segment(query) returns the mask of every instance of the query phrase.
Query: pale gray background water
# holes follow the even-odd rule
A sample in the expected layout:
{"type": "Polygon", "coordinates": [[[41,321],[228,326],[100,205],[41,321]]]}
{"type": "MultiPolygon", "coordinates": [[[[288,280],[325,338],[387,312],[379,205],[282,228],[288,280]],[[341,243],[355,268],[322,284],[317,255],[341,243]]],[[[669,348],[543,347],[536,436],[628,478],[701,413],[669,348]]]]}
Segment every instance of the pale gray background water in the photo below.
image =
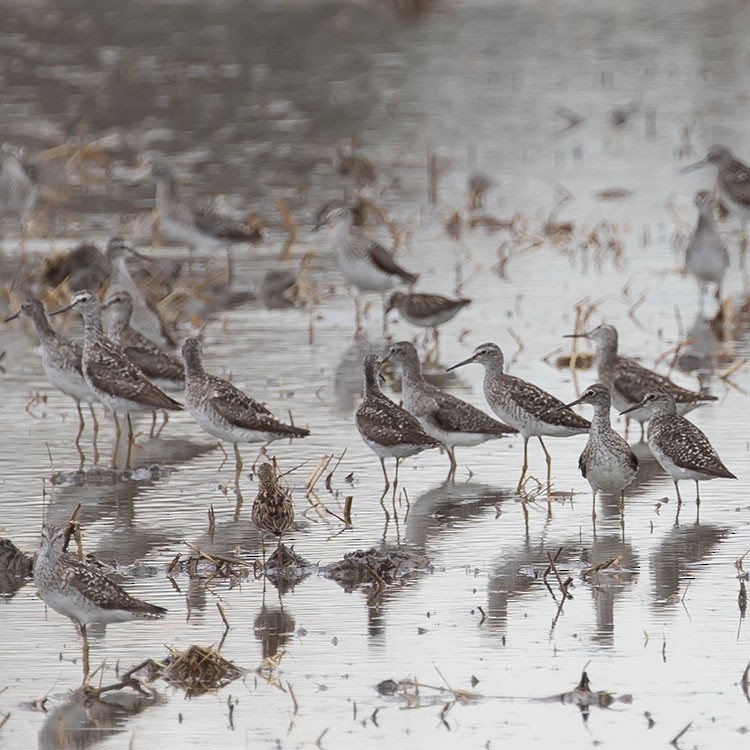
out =
{"type": "MultiPolygon", "coordinates": [[[[610,220],[626,248],[621,266],[576,246],[512,244],[504,280],[491,272],[506,234],[467,233],[464,245],[482,268],[462,289],[475,303],[443,330],[443,363],[459,361],[483,340],[496,340],[514,360],[510,370],[569,400],[577,393],[570,374],[542,361],[574,326],[573,306],[585,297],[602,301],[595,316],[619,326],[623,350],[651,366],[698,314],[698,293],[671,244],[676,220],[693,223],[692,192],[713,183],[711,171],[682,176],[677,170],[719,141],[748,158],[750,11],[743,3],[588,3],[568,1],[549,3],[446,2],[418,20],[400,18],[383,3],[131,3],[126,10],[90,2],[2,3],[0,128],[3,138],[39,150],[71,136],[122,135],[115,156],[133,165],[139,152],[157,150],[172,156],[196,194],[225,194],[231,205],[255,209],[269,227],[261,247],[235,251],[242,284],[254,284],[275,261],[285,239],[273,201],[285,196],[301,229],[295,256],[316,251],[316,280],[336,288],[317,310],[314,347],[308,345],[308,316],[299,310],[265,311],[253,302],[220,316],[206,331],[206,364],[311,429],[310,439],[272,446],[282,468],[308,463],[289,478],[299,488],[323,453],[348,452],[332,483],[338,492],[354,495],[354,530],[303,515],[304,491],[295,493],[300,525],[291,540],[301,555],[321,564],[381,541],[380,468],[353,428],[347,383],[360,378],[351,356],[351,308],[325,239],[309,233],[314,208],[341,191],[329,162],[337,144],[354,135],[381,170],[382,201],[411,237],[400,257],[428,291],[453,292],[456,245],[444,234],[443,219],[464,206],[468,148],[475,147],[478,165],[498,181],[486,211],[501,218],[527,213],[533,234],[554,203],[555,182],[574,195],[559,217],[583,227],[610,220]],[[425,155],[430,147],[449,162],[436,210],[427,207],[425,155]],[[567,133],[557,108],[566,107],[586,119],[567,133]],[[600,201],[595,193],[616,186],[633,192],[623,200],[600,201]],[[624,127],[612,127],[611,111],[634,105],[624,127]],[[686,129],[696,152],[679,156],[686,129]],[[646,297],[633,320],[626,313],[642,293],[646,297]]],[[[435,569],[387,593],[378,612],[365,599],[313,574],[283,598],[285,643],[277,678],[292,685],[300,709],[294,714],[290,694],[252,674],[264,656],[253,626],[264,605],[260,582],[212,582],[207,590],[179,575],[172,588],[162,570],[187,541],[211,550],[260,554],[247,503],[239,520],[217,486],[231,479],[231,469],[187,415],[174,416],[158,443],[147,443],[148,458],[176,468],[169,478],[137,488],[50,488],[51,472],[76,468],[73,406],[46,385],[32,335],[16,324],[5,329],[0,470],[0,531],[23,549],[34,550],[45,503],[52,519],[64,520],[80,500],[86,545],[105,559],[153,566],[153,575],[133,581],[131,591],[171,610],[165,622],[111,626],[92,646],[92,663],[127,666],[147,656],[164,657],[165,645],[217,644],[224,628],[214,603],[221,602],[232,626],[222,653],[252,672],[216,694],[191,700],[157,682],[165,701],[78,735],[65,730],[66,698],[80,680],[79,641],[70,622],[43,607],[31,582],[1,604],[0,712],[12,714],[0,732],[0,746],[9,748],[288,747],[329,747],[433,746],[437,747],[663,747],[691,720],[680,747],[745,747],[749,707],[739,685],[750,651],[738,608],[734,562],[750,548],[747,455],[749,370],[739,369],[731,386],[710,382],[719,404],[693,413],[739,481],[706,482],[699,526],[688,484],[679,526],[675,526],[673,484],[649,460],[629,494],[624,544],[615,504],[601,500],[596,538],[591,532],[589,487],[576,471],[584,437],[550,441],[556,489],[575,491],[573,503],[531,507],[528,535],[514,490],[522,454],[517,439],[459,451],[458,484],[443,488],[446,456],[426,453],[401,468],[413,509],[399,540],[429,554],[435,569]],[[442,685],[438,669],[453,688],[474,689],[480,697],[439,717],[443,704],[426,690],[419,708],[377,695],[373,685],[388,677],[442,685]],[[572,689],[587,662],[593,687],[633,698],[582,720],[578,708],[535,700],[572,689]],[[560,545],[576,586],[555,626],[556,605],[537,575],[560,545]],[[622,553],[622,571],[585,584],[578,569],[622,553]],[[31,711],[23,703],[49,693],[49,714],[31,711]],[[213,503],[218,525],[213,542],[207,536],[207,509],[213,503]],[[23,411],[31,392],[48,393],[48,403],[23,411]],[[231,727],[226,702],[237,701],[231,727]]],[[[150,192],[115,186],[109,194],[75,195],[58,212],[81,220],[52,238],[29,243],[40,253],[70,246],[83,237],[101,241],[148,209],[150,192]]],[[[480,367],[462,370],[453,391],[483,407],[480,367]]],[[[749,355],[744,329],[722,348],[731,363],[749,355]]],[[[727,291],[741,303],[735,236],[729,235],[734,257],[727,291]]],[[[16,241],[5,237],[4,282],[14,265],[16,241]]],[[[543,474],[543,455],[532,445],[532,473],[543,474]]],[[[100,447],[106,456],[112,427],[104,420],[100,447]]],[[[278,609],[278,595],[270,588],[264,606],[278,609]]],[[[414,331],[397,323],[393,334],[410,337],[414,331]]],[[[695,387],[694,377],[676,373],[679,382],[695,387]]],[[[246,500],[256,488],[243,477],[246,500]]]]}

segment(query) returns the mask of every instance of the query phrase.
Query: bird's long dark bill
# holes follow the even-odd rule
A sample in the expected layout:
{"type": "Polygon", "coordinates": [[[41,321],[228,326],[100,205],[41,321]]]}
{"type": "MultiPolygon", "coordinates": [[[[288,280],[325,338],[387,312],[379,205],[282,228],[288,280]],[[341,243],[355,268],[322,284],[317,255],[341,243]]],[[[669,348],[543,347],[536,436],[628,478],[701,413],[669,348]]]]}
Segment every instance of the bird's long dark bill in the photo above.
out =
{"type": "Polygon", "coordinates": [[[581,399],[577,399],[567,404],[562,405],[551,410],[551,413],[555,413],[563,411],[581,403],[581,399]]]}
{"type": "Polygon", "coordinates": [[[474,357],[471,357],[458,363],[446,368],[446,372],[451,371],[463,366],[475,362],[474,357]]]}
{"type": "Polygon", "coordinates": [[[71,304],[50,313],[52,316],[61,314],[70,310],[73,306],[72,302],[71,304]]]}
{"type": "Polygon", "coordinates": [[[21,314],[21,310],[19,310],[19,311],[12,315],[6,318],[4,321],[6,323],[18,318],[21,314]]]}
{"type": "Polygon", "coordinates": [[[573,334],[566,334],[562,336],[565,338],[586,338],[588,337],[588,333],[575,333],[573,334]]]}
{"type": "Polygon", "coordinates": [[[708,162],[706,158],[704,158],[697,162],[682,168],[680,171],[682,173],[686,173],[700,168],[706,165],[708,162]]]}
{"type": "Polygon", "coordinates": [[[620,415],[624,415],[630,412],[632,412],[638,409],[643,407],[643,403],[641,402],[639,403],[634,405],[625,410],[620,412],[620,415]]]}

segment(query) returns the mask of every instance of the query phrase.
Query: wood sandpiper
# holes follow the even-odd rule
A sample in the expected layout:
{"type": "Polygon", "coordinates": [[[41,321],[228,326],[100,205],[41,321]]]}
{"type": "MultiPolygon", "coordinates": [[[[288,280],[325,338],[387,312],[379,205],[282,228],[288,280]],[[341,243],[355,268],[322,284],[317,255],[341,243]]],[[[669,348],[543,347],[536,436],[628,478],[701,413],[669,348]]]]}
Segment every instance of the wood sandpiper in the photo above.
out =
{"type": "Polygon", "coordinates": [[[450,468],[447,480],[455,479],[457,464],[454,450],[458,446],[475,446],[490,440],[516,433],[516,429],[494,419],[481,410],[425,381],[422,375],[417,350],[411,342],[401,341],[392,345],[388,352],[387,359],[400,367],[402,372],[402,390],[404,407],[417,418],[424,432],[442,443],[450,457],[450,468]]]}
{"type": "Polygon", "coordinates": [[[536,435],[545,454],[547,465],[547,486],[551,484],[551,456],[542,440],[542,436],[565,437],[589,432],[590,422],[569,409],[564,409],[564,403],[534,384],[503,372],[505,358],[500,348],[495,343],[486,343],[478,346],[470,357],[450,367],[449,371],[471,363],[479,363],[485,367],[484,386],[485,398],[495,414],[521,434],[524,440],[524,461],[517,488],[518,493],[522,489],[528,466],[528,440],[536,435]]]}

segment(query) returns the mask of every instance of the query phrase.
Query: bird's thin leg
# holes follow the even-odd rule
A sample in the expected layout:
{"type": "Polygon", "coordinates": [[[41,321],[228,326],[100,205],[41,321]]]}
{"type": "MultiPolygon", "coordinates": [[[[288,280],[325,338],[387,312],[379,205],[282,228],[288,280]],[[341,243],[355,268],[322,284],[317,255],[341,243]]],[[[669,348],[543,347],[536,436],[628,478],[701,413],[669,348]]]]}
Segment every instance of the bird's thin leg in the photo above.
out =
{"type": "Polygon", "coordinates": [[[645,437],[645,429],[644,422],[640,422],[640,442],[643,442],[645,437]]]}
{"type": "Polygon", "coordinates": [[[620,501],[619,505],[620,515],[620,523],[623,539],[624,542],[625,524],[625,499],[624,488],[620,493],[620,501]]]}
{"type": "Polygon", "coordinates": [[[386,524],[385,529],[387,530],[388,523],[390,519],[390,514],[385,504],[385,498],[388,493],[388,487],[386,487],[383,492],[380,498],[380,504],[384,512],[386,520],[386,524]]]}
{"type": "Polygon", "coordinates": [[[76,405],[79,417],[79,427],[78,432],[76,436],[75,442],[76,446],[80,449],[80,439],[84,430],[85,424],[81,405],[81,401],[76,401],[76,405]]]}
{"type": "Polygon", "coordinates": [[[112,459],[112,467],[113,469],[117,468],[117,456],[121,439],[121,435],[122,431],[117,414],[115,411],[112,412],[115,423],[116,433],[112,459]]]}
{"type": "Polygon", "coordinates": [[[384,457],[380,457],[380,461],[383,475],[385,480],[384,492],[387,492],[390,487],[390,481],[386,469],[384,457]]]}
{"type": "Polygon", "coordinates": [[[127,412],[126,415],[128,427],[128,444],[126,458],[126,469],[131,469],[131,454],[134,441],[134,432],[131,417],[129,412],[127,412]]]}
{"type": "Polygon", "coordinates": [[[167,426],[169,419],[169,412],[165,410],[162,413],[163,417],[163,421],[156,433],[156,437],[159,438],[163,430],[167,426]]]}
{"type": "Polygon", "coordinates": [[[396,495],[398,484],[399,462],[400,460],[397,456],[395,460],[396,461],[395,468],[393,487],[393,493],[394,513],[395,511],[395,505],[396,495]]]}
{"type": "Polygon", "coordinates": [[[230,288],[233,282],[234,274],[234,267],[233,256],[232,252],[231,243],[226,243],[227,265],[227,283],[230,288]]]}
{"type": "Polygon", "coordinates": [[[387,337],[388,331],[388,317],[385,311],[387,306],[385,291],[381,295],[382,326],[382,333],[384,338],[387,337]]]}
{"type": "Polygon", "coordinates": [[[153,412],[152,410],[152,419],[149,437],[152,438],[155,436],[156,423],[157,417],[157,413],[155,409],[153,412]]]}
{"type": "Polygon", "coordinates": [[[517,492],[521,491],[528,467],[528,438],[524,438],[524,456],[523,461],[522,470],[517,487],[517,492]]]}
{"type": "Polygon", "coordinates": [[[678,484],[678,480],[673,480],[675,486],[678,502],[678,506],[681,506],[682,502],[678,484]]]}
{"type": "Polygon", "coordinates": [[[451,481],[452,479],[455,483],[455,479],[457,468],[457,462],[455,456],[455,447],[446,446],[446,450],[449,456],[450,462],[450,467],[448,476],[446,481],[451,481]]]}
{"type": "Polygon", "coordinates": [[[238,500],[238,502],[242,502],[242,498],[240,486],[240,482],[241,472],[244,465],[238,445],[238,443],[233,443],[236,462],[235,473],[235,489],[238,500]]]}
{"type": "Polygon", "coordinates": [[[84,421],[80,401],[76,401],[76,404],[79,416],[79,429],[75,441],[75,446],[79,456],[79,469],[82,471],[85,463],[85,455],[80,444],[80,439],[84,429],[84,421]]]}
{"type": "Polygon", "coordinates": [[[596,516],[596,497],[597,493],[596,489],[592,489],[592,521],[595,528],[596,516]]]}
{"type": "Polygon", "coordinates": [[[89,643],[87,633],[87,626],[84,624],[80,624],[79,627],[82,639],[82,658],[83,684],[86,685],[90,671],[89,652],[89,643]]]}
{"type": "Polygon", "coordinates": [[[98,438],[99,424],[94,407],[93,403],[89,404],[89,409],[92,420],[93,426],[93,438],[94,444],[98,438]]]}
{"type": "Polygon", "coordinates": [[[541,436],[538,436],[538,439],[543,450],[545,455],[547,466],[547,488],[549,493],[551,486],[551,456],[546,448],[541,436]]]}
{"type": "Polygon", "coordinates": [[[696,489],[696,503],[699,507],[700,505],[700,499],[699,484],[698,480],[693,480],[695,481],[696,489]]]}

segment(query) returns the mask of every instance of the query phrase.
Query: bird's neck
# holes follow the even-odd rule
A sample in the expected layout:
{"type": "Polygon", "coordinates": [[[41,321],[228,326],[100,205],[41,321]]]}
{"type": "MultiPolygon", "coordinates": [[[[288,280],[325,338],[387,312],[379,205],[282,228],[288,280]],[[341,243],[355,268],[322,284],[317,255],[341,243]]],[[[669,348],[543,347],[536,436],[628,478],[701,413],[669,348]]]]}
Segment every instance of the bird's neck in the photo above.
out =
{"type": "Polygon", "coordinates": [[[610,411],[610,405],[598,404],[594,404],[594,413],[591,422],[591,427],[590,432],[595,434],[599,432],[605,432],[611,430],[610,411]]]}
{"type": "Polygon", "coordinates": [[[52,327],[46,315],[42,312],[41,314],[37,314],[32,317],[32,321],[39,337],[42,343],[52,343],[58,339],[59,335],[52,327]]]}
{"type": "Polygon", "coordinates": [[[201,359],[199,355],[195,353],[189,353],[184,357],[185,367],[185,373],[187,378],[199,377],[205,374],[201,359]]]}
{"type": "Polygon", "coordinates": [[[107,332],[108,336],[112,339],[117,339],[125,333],[129,325],[130,317],[130,313],[123,311],[116,311],[111,313],[108,319],[107,332]]]}

